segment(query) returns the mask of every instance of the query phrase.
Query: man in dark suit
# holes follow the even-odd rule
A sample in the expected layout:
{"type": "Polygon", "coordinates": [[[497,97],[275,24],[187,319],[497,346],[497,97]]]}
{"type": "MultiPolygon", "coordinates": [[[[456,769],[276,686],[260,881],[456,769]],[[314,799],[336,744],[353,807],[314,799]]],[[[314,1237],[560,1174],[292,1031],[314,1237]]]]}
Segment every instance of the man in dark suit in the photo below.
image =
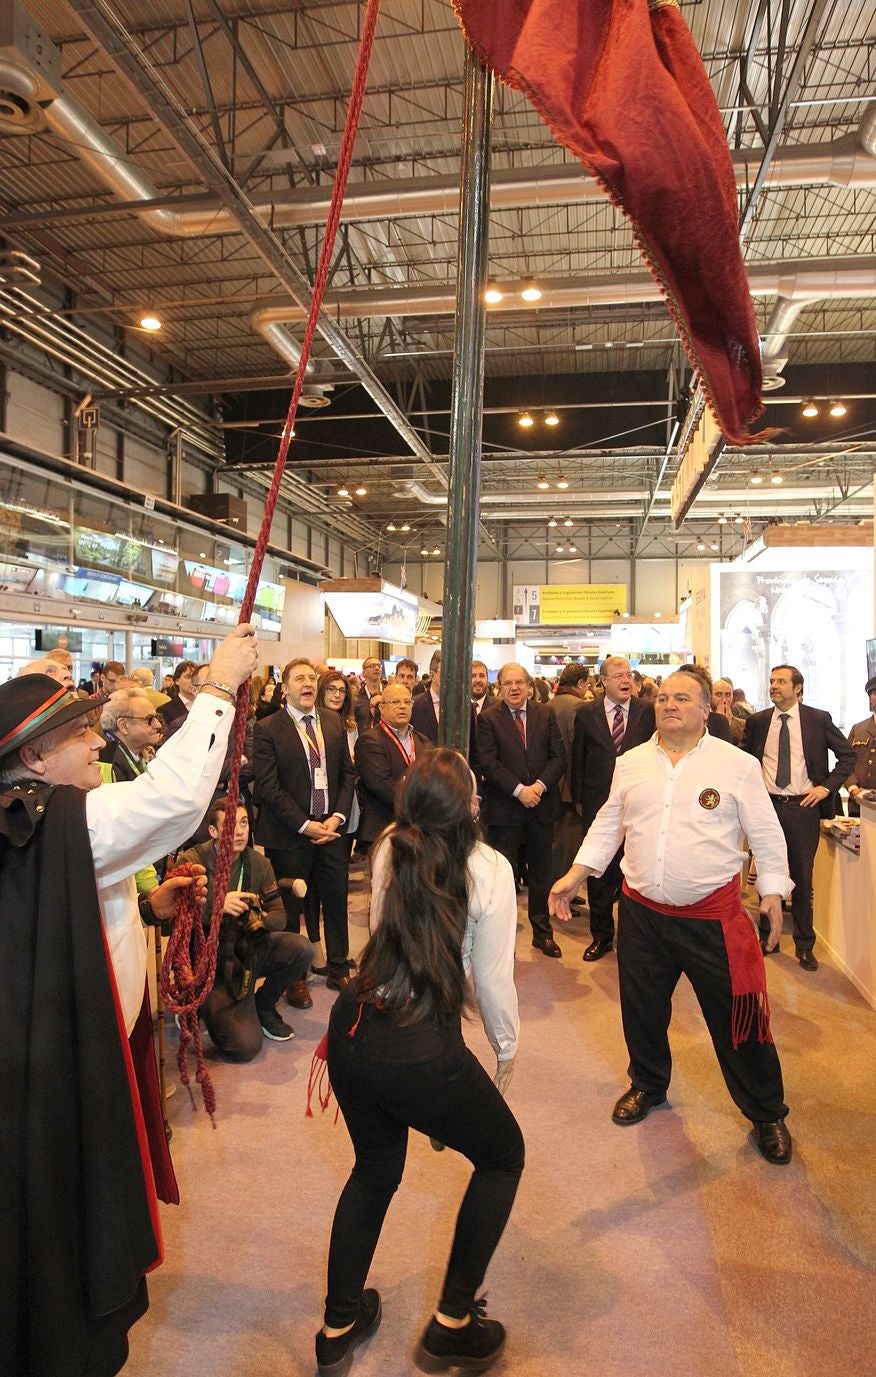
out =
{"type": "MultiPolygon", "coordinates": [[[[305,910],[309,938],[318,941],[318,904],[322,905],[329,989],[339,989],[349,982],[348,891],[348,853],[340,838],[353,801],[354,773],[342,720],[336,712],[316,712],[317,675],[309,660],[293,659],[283,670],[285,709],[255,723],[254,742],[254,779],[256,799],[260,806],[256,834],[278,879],[301,878],[309,883],[305,910]]],[[[282,889],[289,930],[300,931],[300,912],[290,890],[282,889]]]]}
{"type": "MultiPolygon", "coordinates": [[[[731,744],[740,744],[734,741],[733,732],[727,716],[723,713],[710,708],[707,719],[706,728],[708,734],[731,744]]],[[[714,699],[714,686],[712,678],[708,671],[702,665],[691,663],[680,666],[676,672],[692,674],[708,687],[710,698],[714,699]]]]}
{"type": "MultiPolygon", "coordinates": [[[[603,661],[600,672],[605,697],[581,705],[576,716],[569,773],[573,800],[581,810],[582,833],[586,834],[599,810],[608,798],[617,757],[650,739],[655,730],[654,708],[649,704],[641,704],[633,695],[633,678],[629,662],[622,657],[610,656],[603,661]]],[[[620,892],[622,877],[620,866],[623,850],[622,845],[601,876],[590,876],[587,881],[591,942],[583,954],[583,961],[595,962],[613,949],[615,929],[613,909],[620,892]]]]}
{"type": "Polygon", "coordinates": [[[562,810],[559,786],[566,767],[566,756],[557,722],[549,706],[527,701],[528,676],[522,666],[508,663],[498,672],[500,702],[482,712],[477,725],[479,768],[484,782],[482,810],[490,843],[515,865],[521,845],[525,844],[528,869],[528,911],[533,945],[549,957],[560,957],[562,953],[554,939],[546,901],[554,876],[552,866],[552,829],[562,810]]]}
{"type": "MultiPolygon", "coordinates": [[[[743,747],[761,761],[765,785],[771,796],[787,843],[790,875],[795,885],[791,900],[795,952],[803,970],[814,971],[819,966],[813,952],[815,940],[812,915],[812,871],[820,833],[820,818],[835,816],[835,795],[855,766],[855,752],[832,721],[829,713],[802,704],[803,675],[792,665],[778,665],[770,671],[770,695],[774,708],[755,713],[746,720],[743,747]],[[833,770],[829,769],[828,750],[837,757],[833,770]]],[[[762,944],[766,951],[765,936],[761,928],[762,944]]]]}
{"type": "Polygon", "coordinates": [[[354,701],[354,713],[359,733],[364,732],[380,719],[380,702],[383,684],[382,677],[382,664],[377,656],[368,656],[363,662],[362,669],[363,685],[358,696],[354,701]]]}
{"type": "Polygon", "coordinates": [[[431,658],[429,667],[430,679],[429,687],[421,694],[417,695],[413,704],[411,723],[414,729],[423,735],[433,744],[438,744],[438,724],[440,713],[440,695],[441,651],[435,651],[431,658]]]}
{"type": "Polygon", "coordinates": [[[860,816],[860,795],[876,790],[876,677],[872,677],[865,686],[871,711],[867,719],[855,724],[849,732],[848,740],[855,753],[855,766],[852,774],[846,782],[849,796],[848,816],[860,816]]]}
{"type": "Polygon", "coordinates": [[[355,748],[355,755],[361,816],[357,838],[357,847],[362,843],[369,846],[394,819],[395,795],[400,782],[415,759],[431,748],[431,742],[410,726],[412,703],[411,692],[403,683],[390,683],[383,692],[381,704],[381,719],[374,729],[359,736],[355,748]]]}

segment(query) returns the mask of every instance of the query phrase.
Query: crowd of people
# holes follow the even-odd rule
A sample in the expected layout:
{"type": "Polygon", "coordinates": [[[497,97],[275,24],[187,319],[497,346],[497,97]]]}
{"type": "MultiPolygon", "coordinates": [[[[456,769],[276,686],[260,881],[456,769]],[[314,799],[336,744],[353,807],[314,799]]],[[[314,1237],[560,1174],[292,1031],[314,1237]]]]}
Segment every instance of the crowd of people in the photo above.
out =
{"type": "Polygon", "coordinates": [[[757,712],[742,690],[691,663],[652,680],[610,655],[598,669],[571,663],[550,683],[509,662],[491,683],[486,664],[473,662],[467,751],[441,745],[441,651],[422,676],[412,659],[400,660],[387,680],[373,655],[354,676],[302,656],[258,674],[251,628],[239,627],[204,666],[183,660],[157,689],[150,670],[109,663],[77,691],[66,651],[29,663],[0,692],[0,886],[17,919],[2,929],[4,967],[13,973],[5,1033],[3,1161],[8,1192],[6,1256],[18,1259],[3,1296],[2,1370],[111,1377],[125,1362],[128,1328],[146,1306],[145,1275],[162,1251],[153,1194],[174,1201],[177,1191],[156,1104],[142,925],[171,922],[180,886],[193,885],[208,924],[230,764],[229,729],[239,686],[249,680],[249,710],[215,982],[200,1012],[217,1056],[247,1063],[263,1045],[294,1038],[287,1010],[311,1008],[314,979],[337,993],[327,1039],[328,1071],[355,1148],[355,1165],[337,1206],[330,1241],[326,1309],[315,1347],[322,1376],[347,1372],[355,1349],[380,1324],[381,1297],[365,1284],[385,1213],[401,1178],[410,1127],[472,1161],[441,1296],[415,1351],[422,1371],[483,1370],[502,1352],[505,1332],[476,1295],[510,1212],[523,1166],[523,1137],[506,1101],[520,1028],[513,977],[518,895],[523,893],[534,952],[561,961],[557,924],[588,912],[587,964],[617,953],[621,1024],[630,1057],[630,1082],[611,1112],[617,1126],[637,1124],[668,1098],[671,996],[682,973],[691,980],[729,1091],[768,1163],[785,1166],[793,1154],[779,1057],[771,1036],[764,958],[779,949],[786,902],[800,968],[816,972],[811,876],[821,817],[833,815],[843,785],[854,803],[876,782],[876,679],[866,684],[872,715],[844,737],[826,712],[806,706],[800,671],[781,664],[770,673],[771,706],[757,712]],[[24,1278],[56,1273],[29,1203],[42,1186],[50,1121],[27,1087],[54,1046],[64,1045],[69,1079],[60,1094],[61,1121],[76,1148],[46,1197],[66,1225],[70,1268],[48,1324],[24,1278]],[[371,883],[370,940],[353,956],[348,923],[350,869],[367,857],[371,883]],[[463,1043],[461,1017],[476,1005],[497,1060],[490,1076],[463,1043]],[[94,1143],[105,1149],[124,1188],[109,1200],[90,1159],[94,1143]],[[743,870],[759,892],[754,918],[741,902],[743,870]],[[188,877],[163,878],[177,860],[191,863],[188,877]],[[108,1088],[96,1098],[89,1088],[97,1074],[108,1088]],[[44,970],[33,954],[52,949],[44,970]]]}

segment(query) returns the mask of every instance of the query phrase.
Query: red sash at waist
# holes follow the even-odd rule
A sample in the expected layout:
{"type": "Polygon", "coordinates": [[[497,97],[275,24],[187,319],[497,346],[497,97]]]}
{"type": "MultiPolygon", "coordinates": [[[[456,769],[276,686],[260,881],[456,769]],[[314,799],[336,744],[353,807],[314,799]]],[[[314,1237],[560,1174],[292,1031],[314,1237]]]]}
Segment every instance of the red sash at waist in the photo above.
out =
{"type": "Polygon", "coordinates": [[[623,893],[636,903],[670,917],[717,921],[721,924],[727,954],[731,987],[731,1038],[734,1049],[750,1037],[755,1017],[757,1021],[757,1037],[759,1042],[772,1042],[764,958],[755,928],[741,901],[741,880],[738,874],[724,885],[690,905],[672,906],[641,895],[623,880],[623,893]]]}

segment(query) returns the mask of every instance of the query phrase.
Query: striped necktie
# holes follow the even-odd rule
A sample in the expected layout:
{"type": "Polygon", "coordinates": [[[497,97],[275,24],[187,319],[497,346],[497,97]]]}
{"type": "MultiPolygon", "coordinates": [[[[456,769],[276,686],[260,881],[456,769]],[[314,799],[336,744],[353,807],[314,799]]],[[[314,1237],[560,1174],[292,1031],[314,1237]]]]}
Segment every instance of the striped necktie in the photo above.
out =
{"type": "Polygon", "coordinates": [[[524,747],[526,746],[526,732],[524,716],[524,709],[518,709],[513,711],[515,725],[524,747]]]}
{"type": "MultiPolygon", "coordinates": [[[[303,719],[308,746],[308,751],[311,777],[312,781],[316,770],[321,767],[321,756],[319,746],[314,727],[314,719],[312,714],[305,714],[303,719]]],[[[312,815],[318,819],[325,817],[327,804],[325,791],[320,788],[312,787],[312,815]]]]}
{"type": "Polygon", "coordinates": [[[620,753],[622,749],[625,733],[625,720],[623,708],[618,704],[614,711],[613,723],[611,732],[616,754],[620,753]]]}

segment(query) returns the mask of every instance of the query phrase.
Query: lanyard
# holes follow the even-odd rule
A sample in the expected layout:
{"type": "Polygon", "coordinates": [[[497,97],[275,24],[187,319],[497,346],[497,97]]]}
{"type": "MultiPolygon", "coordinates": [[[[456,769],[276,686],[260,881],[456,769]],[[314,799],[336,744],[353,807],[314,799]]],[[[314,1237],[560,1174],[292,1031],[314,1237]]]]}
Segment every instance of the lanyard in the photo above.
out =
{"type": "Polygon", "coordinates": [[[135,773],[139,775],[145,772],[145,766],[141,760],[133,755],[121,741],[117,739],[117,743],[119,748],[127,759],[135,773]]]}
{"type": "Polygon", "coordinates": [[[407,765],[410,766],[414,761],[416,753],[416,743],[413,730],[409,732],[410,747],[410,751],[407,750],[404,744],[397,734],[393,731],[381,720],[378,725],[398,749],[402,755],[407,765]]]}
{"type": "MultiPolygon", "coordinates": [[[[306,757],[312,780],[313,771],[310,753],[310,744],[306,729],[303,722],[303,715],[298,717],[287,707],[288,712],[297,730],[305,750],[306,757]]],[[[314,711],[309,714],[314,720],[314,728],[321,765],[326,759],[323,733],[318,713],[314,711]]]]}

